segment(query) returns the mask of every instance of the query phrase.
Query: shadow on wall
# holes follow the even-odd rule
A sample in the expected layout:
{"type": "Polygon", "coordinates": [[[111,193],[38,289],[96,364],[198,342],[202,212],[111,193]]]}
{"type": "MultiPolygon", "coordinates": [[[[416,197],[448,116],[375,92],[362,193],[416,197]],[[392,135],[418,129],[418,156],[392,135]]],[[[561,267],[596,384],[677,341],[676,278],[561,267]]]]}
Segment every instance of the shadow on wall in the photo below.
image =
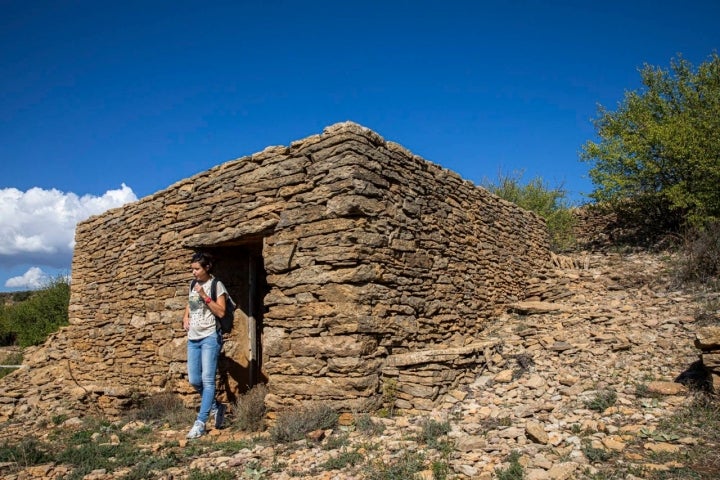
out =
{"type": "Polygon", "coordinates": [[[267,377],[261,372],[259,378],[252,380],[250,372],[256,367],[252,366],[244,366],[222,352],[218,361],[219,387],[218,395],[226,398],[228,403],[235,404],[241,395],[248,392],[252,388],[251,381],[255,384],[260,383],[267,384],[267,377]]]}

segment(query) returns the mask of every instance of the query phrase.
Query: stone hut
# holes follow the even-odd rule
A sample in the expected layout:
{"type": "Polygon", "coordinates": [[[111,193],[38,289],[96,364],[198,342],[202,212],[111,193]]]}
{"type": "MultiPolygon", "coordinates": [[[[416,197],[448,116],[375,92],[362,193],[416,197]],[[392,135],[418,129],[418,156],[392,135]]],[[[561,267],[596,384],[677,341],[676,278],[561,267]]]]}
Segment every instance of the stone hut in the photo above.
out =
{"type": "Polygon", "coordinates": [[[258,382],[268,384],[267,406],[275,410],[319,400],[342,410],[373,408],[389,398],[398,408],[428,410],[443,394],[469,380],[494,354],[494,343],[482,339],[483,330],[504,305],[524,299],[532,278],[550,262],[546,228],[541,218],[495,196],[454,173],[421,158],[359,125],[348,122],[327,127],[321,134],[221,164],[138,201],[79,223],[72,269],[70,324],[27,356],[28,367],[0,382],[0,420],[42,405],[64,404],[69,408],[98,408],[115,414],[136,396],[162,391],[191,393],[185,377],[185,335],[181,323],[190,280],[189,259],[194,250],[210,250],[217,259],[216,271],[239,306],[233,332],[227,337],[220,369],[220,390],[231,401],[258,382]]]}

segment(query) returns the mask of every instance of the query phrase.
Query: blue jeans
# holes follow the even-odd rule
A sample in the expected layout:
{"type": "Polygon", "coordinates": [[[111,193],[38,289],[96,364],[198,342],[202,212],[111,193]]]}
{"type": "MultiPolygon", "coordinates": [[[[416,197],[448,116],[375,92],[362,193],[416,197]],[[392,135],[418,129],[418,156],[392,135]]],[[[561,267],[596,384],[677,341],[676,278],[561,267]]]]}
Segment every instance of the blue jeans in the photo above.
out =
{"type": "Polygon", "coordinates": [[[215,381],[218,357],[222,346],[222,336],[217,332],[198,340],[188,340],[187,353],[187,360],[188,378],[189,382],[201,396],[201,402],[197,420],[204,423],[208,420],[209,414],[211,409],[216,406],[215,397],[215,381]]]}

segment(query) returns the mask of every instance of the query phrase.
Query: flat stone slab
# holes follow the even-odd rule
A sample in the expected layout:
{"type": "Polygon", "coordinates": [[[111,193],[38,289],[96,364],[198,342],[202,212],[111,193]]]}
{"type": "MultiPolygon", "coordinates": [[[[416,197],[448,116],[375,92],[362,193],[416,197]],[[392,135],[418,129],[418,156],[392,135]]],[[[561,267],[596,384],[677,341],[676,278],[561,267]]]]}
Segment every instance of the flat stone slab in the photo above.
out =
{"type": "Polygon", "coordinates": [[[558,312],[570,312],[573,310],[566,305],[551,302],[535,301],[529,301],[525,302],[517,302],[509,305],[509,310],[528,315],[536,314],[540,314],[558,312]]]}

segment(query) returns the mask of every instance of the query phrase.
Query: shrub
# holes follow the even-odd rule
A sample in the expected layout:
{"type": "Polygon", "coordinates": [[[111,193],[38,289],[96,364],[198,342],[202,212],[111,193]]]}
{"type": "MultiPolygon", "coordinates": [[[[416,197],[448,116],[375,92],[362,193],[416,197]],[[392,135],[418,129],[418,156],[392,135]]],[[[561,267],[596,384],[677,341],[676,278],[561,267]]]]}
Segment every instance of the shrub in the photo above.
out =
{"type": "Polygon", "coordinates": [[[694,282],[704,284],[712,284],[720,275],[720,222],[713,222],[705,228],[693,230],[686,236],[679,261],[676,270],[677,279],[682,282],[694,282]]]}
{"type": "Polygon", "coordinates": [[[383,433],[385,429],[385,425],[380,422],[374,421],[370,415],[366,413],[355,416],[355,425],[358,430],[359,431],[367,435],[379,435],[383,433]]]}
{"type": "Polygon", "coordinates": [[[160,392],[138,400],[137,408],[130,412],[130,417],[145,421],[163,420],[174,426],[191,424],[195,418],[194,412],[186,408],[179,396],[171,392],[160,392]]]}
{"type": "Polygon", "coordinates": [[[422,422],[422,428],[420,441],[433,448],[441,448],[445,445],[441,445],[439,438],[444,435],[448,434],[451,430],[450,422],[441,422],[431,419],[427,419],[422,422]]]}
{"type": "Polygon", "coordinates": [[[398,387],[397,380],[392,378],[384,379],[382,385],[382,399],[383,407],[379,413],[384,417],[391,417],[394,415],[395,403],[397,399],[398,387]]]}
{"type": "Polygon", "coordinates": [[[324,450],[332,450],[341,449],[348,446],[350,442],[348,431],[344,431],[337,435],[334,434],[327,437],[323,443],[322,448],[324,450]]]}
{"type": "Polygon", "coordinates": [[[700,302],[699,303],[694,312],[694,317],[696,322],[696,326],[708,326],[720,324],[720,298],[716,297],[714,298],[708,298],[700,302]]]}
{"type": "Polygon", "coordinates": [[[315,406],[295,409],[284,412],[278,415],[275,425],[270,430],[271,439],[276,442],[281,443],[288,443],[303,439],[307,433],[317,430],[332,428],[336,426],[338,419],[338,414],[330,407],[326,405],[317,405],[315,406]]]}
{"type": "Polygon", "coordinates": [[[8,346],[16,344],[16,335],[10,323],[7,312],[8,308],[4,305],[0,304],[0,346],[8,346]]]}
{"type": "Polygon", "coordinates": [[[647,65],[639,72],[643,85],[641,89],[627,92],[615,112],[600,106],[597,118],[594,123],[599,141],[588,141],[582,148],[581,159],[594,164],[588,174],[597,189],[589,196],[599,202],[620,203],[628,198],[650,217],[660,219],[677,219],[683,224],[700,225],[711,219],[720,219],[720,165],[719,159],[720,145],[716,132],[720,131],[720,56],[714,52],[707,60],[696,68],[681,56],[671,61],[669,69],[647,65]]]}
{"type": "Polygon", "coordinates": [[[553,188],[547,185],[540,176],[521,186],[522,172],[509,175],[499,172],[497,185],[487,181],[482,185],[496,195],[538,215],[546,221],[551,243],[551,248],[556,251],[564,251],[575,247],[576,239],[573,231],[576,221],[569,204],[566,200],[566,191],[560,186],[553,188]]]}
{"type": "Polygon", "coordinates": [[[68,310],[70,291],[69,281],[65,278],[59,277],[52,282],[46,287],[33,293],[28,299],[20,303],[9,306],[5,308],[6,323],[4,327],[5,332],[0,332],[4,337],[11,335],[18,344],[23,347],[41,344],[47,337],[61,326],[68,324],[68,310]]]}
{"type": "Polygon", "coordinates": [[[234,417],[233,424],[241,430],[253,432],[260,431],[264,428],[267,409],[265,405],[264,400],[268,392],[266,384],[257,384],[246,393],[240,397],[234,406],[234,417]]]}

